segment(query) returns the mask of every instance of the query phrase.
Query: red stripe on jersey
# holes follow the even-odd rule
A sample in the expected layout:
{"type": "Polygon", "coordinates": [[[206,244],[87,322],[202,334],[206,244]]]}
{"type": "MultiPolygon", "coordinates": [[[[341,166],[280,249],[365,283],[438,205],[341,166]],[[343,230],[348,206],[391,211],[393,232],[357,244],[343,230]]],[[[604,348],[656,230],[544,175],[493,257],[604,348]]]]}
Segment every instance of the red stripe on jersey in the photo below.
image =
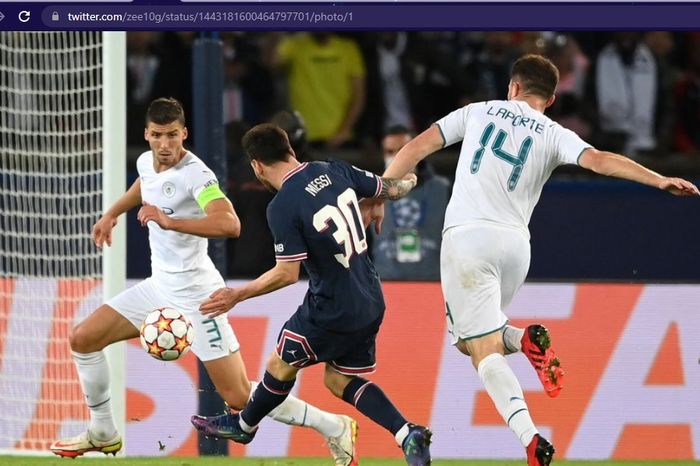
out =
{"type": "Polygon", "coordinates": [[[338,372],[342,374],[351,376],[355,375],[370,374],[376,372],[376,364],[369,366],[358,368],[347,367],[339,365],[332,360],[329,364],[338,372]]]}
{"type": "Polygon", "coordinates": [[[283,177],[282,181],[283,183],[289,178],[300,171],[304,169],[308,164],[306,161],[295,168],[291,170],[283,177]]]}
{"type": "Polygon", "coordinates": [[[383,187],[383,183],[381,177],[375,175],[375,177],[377,181],[377,189],[373,197],[377,197],[381,194],[383,187]]]}
{"type": "Polygon", "coordinates": [[[302,253],[294,255],[276,256],[276,260],[279,261],[283,262],[292,261],[297,261],[306,260],[307,258],[307,253],[302,253]]]}

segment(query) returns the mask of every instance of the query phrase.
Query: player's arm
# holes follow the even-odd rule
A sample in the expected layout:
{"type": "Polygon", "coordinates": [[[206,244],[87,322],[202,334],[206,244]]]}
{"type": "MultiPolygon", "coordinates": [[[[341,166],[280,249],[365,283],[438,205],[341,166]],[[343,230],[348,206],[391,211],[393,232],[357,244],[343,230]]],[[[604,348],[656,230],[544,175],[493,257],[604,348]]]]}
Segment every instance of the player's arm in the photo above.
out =
{"type": "MultiPolygon", "coordinates": [[[[382,176],[382,182],[386,184],[386,180],[400,181],[416,167],[419,162],[445,145],[445,140],[437,124],[434,124],[413,139],[400,150],[382,176]]],[[[384,207],[382,201],[367,200],[360,206],[363,217],[363,223],[367,228],[370,223],[374,223],[374,227],[377,234],[381,234],[381,227],[384,216],[384,207]]],[[[378,196],[382,199],[393,199],[388,191],[386,197],[378,196]]],[[[392,186],[390,182],[388,189],[400,190],[397,186],[392,186]]]]}
{"type": "Polygon", "coordinates": [[[207,202],[203,208],[205,216],[200,218],[173,218],[165,214],[159,207],[145,203],[138,213],[138,219],[144,227],[150,221],[154,221],[163,229],[209,238],[239,237],[241,226],[240,221],[230,201],[225,197],[218,197],[207,202]]]}
{"type": "Polygon", "coordinates": [[[238,303],[250,298],[269,293],[292,284],[298,281],[300,272],[300,261],[278,261],[275,266],[254,280],[239,288],[222,288],[215,291],[200,307],[201,313],[212,318],[227,312],[238,303]]]}
{"type": "Polygon", "coordinates": [[[408,143],[399,151],[390,165],[389,165],[382,176],[388,178],[400,179],[413,170],[420,161],[443,147],[445,143],[443,136],[437,124],[433,124],[426,130],[413,139],[408,143]]]}
{"type": "Polygon", "coordinates": [[[417,185],[417,179],[416,175],[412,173],[408,173],[403,179],[399,179],[382,177],[381,179],[382,185],[379,193],[376,197],[377,199],[386,200],[384,199],[396,200],[405,196],[417,185]]]}
{"type": "Polygon", "coordinates": [[[679,196],[700,195],[697,187],[689,181],[679,178],[666,177],[651,170],[624,156],[610,152],[596,150],[591,147],[582,152],[578,162],[582,167],[603,175],[625,179],[658,188],[679,196]]]}
{"type": "Polygon", "coordinates": [[[117,222],[118,217],[129,210],[141,204],[141,185],[140,178],[137,178],[127,191],[110,207],[94,225],[92,231],[92,237],[97,247],[102,247],[105,243],[110,247],[112,243],[112,231],[117,222]]]}

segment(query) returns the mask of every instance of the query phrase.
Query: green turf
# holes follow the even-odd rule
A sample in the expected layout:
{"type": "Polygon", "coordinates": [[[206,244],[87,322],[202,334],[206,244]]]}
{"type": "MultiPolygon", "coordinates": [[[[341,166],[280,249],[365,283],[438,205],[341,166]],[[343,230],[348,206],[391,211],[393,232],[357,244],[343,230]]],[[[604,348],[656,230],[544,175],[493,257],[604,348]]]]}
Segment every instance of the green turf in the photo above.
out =
{"type": "MultiPolygon", "coordinates": [[[[87,458],[83,457],[73,460],[65,458],[41,457],[0,456],[0,465],[5,466],[142,466],[293,466],[331,466],[332,462],[327,458],[205,458],[201,457],[193,458],[174,458],[170,457],[148,458],[108,458],[87,458]]],[[[699,466],[700,462],[690,461],[573,461],[555,460],[551,466],[699,466]]],[[[433,466],[521,466],[525,465],[525,460],[434,460],[433,466]]],[[[361,466],[399,466],[406,465],[404,461],[397,459],[368,459],[361,459],[361,466]]]]}

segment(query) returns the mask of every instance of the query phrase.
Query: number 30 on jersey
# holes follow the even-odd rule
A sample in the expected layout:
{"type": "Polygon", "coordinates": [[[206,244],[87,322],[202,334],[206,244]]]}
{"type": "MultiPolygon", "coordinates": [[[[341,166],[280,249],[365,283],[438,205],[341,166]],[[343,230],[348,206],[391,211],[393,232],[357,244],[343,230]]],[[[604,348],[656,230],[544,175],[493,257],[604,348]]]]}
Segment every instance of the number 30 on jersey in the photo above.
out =
{"type": "Polygon", "coordinates": [[[313,215],[313,225],[317,232],[323,232],[329,228],[329,222],[333,222],[336,228],[332,235],[336,242],[343,247],[343,253],[334,255],[337,261],[346,268],[349,268],[349,261],[353,254],[359,254],[365,252],[368,248],[365,234],[362,228],[361,215],[355,191],[349,188],[337,197],[337,205],[326,205],[313,215]]]}

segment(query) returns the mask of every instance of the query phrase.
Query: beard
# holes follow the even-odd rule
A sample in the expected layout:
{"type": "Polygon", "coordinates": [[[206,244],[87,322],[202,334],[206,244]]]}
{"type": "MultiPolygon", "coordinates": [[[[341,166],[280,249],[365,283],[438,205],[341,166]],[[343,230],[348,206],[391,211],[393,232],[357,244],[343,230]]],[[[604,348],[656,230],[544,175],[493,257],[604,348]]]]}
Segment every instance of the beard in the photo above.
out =
{"type": "Polygon", "coordinates": [[[257,175],[257,172],[255,175],[259,182],[270,192],[274,194],[276,194],[278,190],[273,187],[268,181],[261,177],[257,175]]]}

